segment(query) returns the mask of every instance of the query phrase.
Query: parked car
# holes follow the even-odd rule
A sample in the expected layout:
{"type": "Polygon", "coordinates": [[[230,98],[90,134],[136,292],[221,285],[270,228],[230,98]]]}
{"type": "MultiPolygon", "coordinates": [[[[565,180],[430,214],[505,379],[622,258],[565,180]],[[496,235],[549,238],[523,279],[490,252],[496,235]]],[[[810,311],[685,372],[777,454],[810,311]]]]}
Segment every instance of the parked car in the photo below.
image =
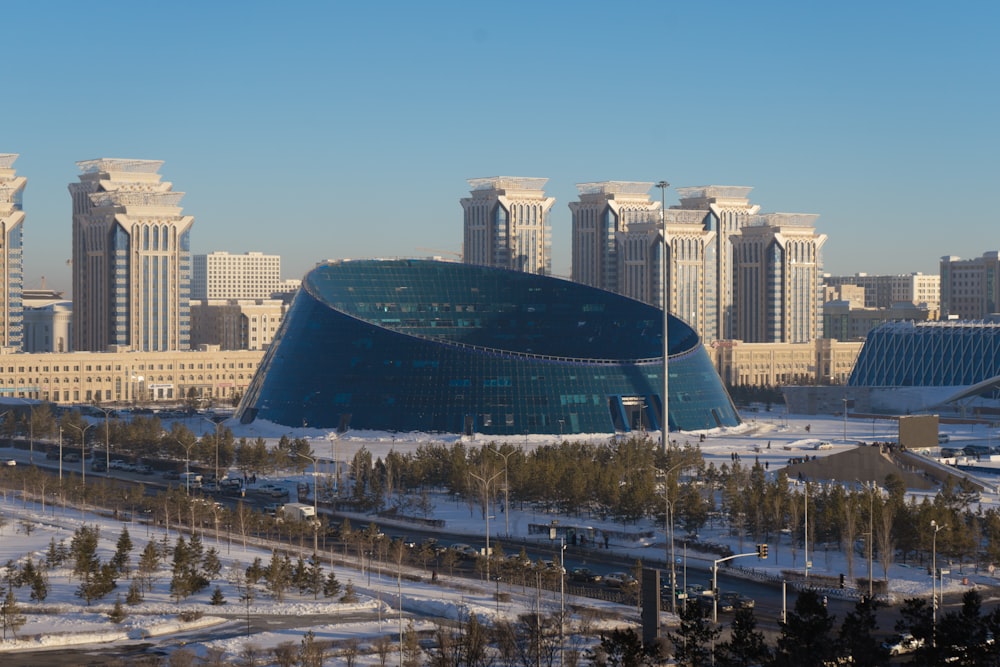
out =
{"type": "Polygon", "coordinates": [[[625,572],[612,572],[604,575],[604,582],[607,587],[622,588],[635,584],[636,580],[633,576],[625,572]]]}
{"type": "Polygon", "coordinates": [[[597,583],[602,580],[602,576],[588,568],[584,567],[578,567],[571,570],[569,576],[572,581],[588,583],[597,583]]]}
{"type": "Polygon", "coordinates": [[[16,466],[18,462],[14,459],[10,459],[6,460],[5,465],[10,466],[16,466]]]}
{"type": "Polygon", "coordinates": [[[924,640],[915,638],[911,633],[904,633],[895,636],[882,643],[883,648],[887,650],[891,656],[897,656],[915,651],[924,645],[924,640]]]}
{"type": "Polygon", "coordinates": [[[120,459],[115,459],[110,462],[109,468],[112,470],[122,470],[126,462],[120,459]]]}

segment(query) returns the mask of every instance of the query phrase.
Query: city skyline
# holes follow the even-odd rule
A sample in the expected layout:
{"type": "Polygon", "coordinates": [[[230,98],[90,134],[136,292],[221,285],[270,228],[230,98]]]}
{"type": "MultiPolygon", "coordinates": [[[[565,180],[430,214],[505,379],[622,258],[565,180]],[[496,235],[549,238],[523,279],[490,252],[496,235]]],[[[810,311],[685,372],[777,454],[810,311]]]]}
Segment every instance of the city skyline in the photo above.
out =
{"type": "Polygon", "coordinates": [[[29,290],[45,286],[70,293],[72,203],[65,186],[77,177],[76,162],[106,157],[163,160],[165,173],[186,192],[185,211],[194,217],[191,253],[264,251],[282,256],[283,277],[297,278],[325,258],[448,256],[462,250],[462,198],[468,194],[468,179],[510,174],[548,179],[545,192],[557,200],[551,212],[554,275],[570,276],[571,212],[578,182],[668,180],[667,206],[678,204],[676,188],[714,184],[752,187],[751,199],[763,211],[817,214],[817,232],[827,234],[823,271],[835,274],[936,272],[941,255],[975,258],[990,250],[990,221],[974,205],[977,192],[990,191],[992,158],[1000,144],[989,113],[999,92],[987,85],[999,48],[988,32],[1000,9],[975,2],[954,13],[926,2],[801,7],[790,3],[631,3],[609,11],[605,3],[578,2],[571,8],[514,2],[499,12],[485,6],[303,3],[279,13],[272,4],[249,2],[238,8],[180,3],[169,13],[114,1],[91,12],[59,11],[27,2],[8,8],[8,51],[19,56],[11,81],[17,100],[4,113],[8,129],[0,151],[18,154],[17,174],[24,177],[24,284],[29,290]]]}

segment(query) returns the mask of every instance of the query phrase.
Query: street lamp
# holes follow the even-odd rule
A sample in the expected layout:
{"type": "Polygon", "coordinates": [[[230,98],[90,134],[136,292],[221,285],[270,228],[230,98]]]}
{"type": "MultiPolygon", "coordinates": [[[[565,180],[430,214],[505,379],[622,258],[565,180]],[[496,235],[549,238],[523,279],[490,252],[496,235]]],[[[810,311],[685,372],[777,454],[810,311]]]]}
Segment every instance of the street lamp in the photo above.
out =
{"type": "Polygon", "coordinates": [[[63,429],[60,425],[59,430],[59,439],[58,443],[59,461],[59,476],[60,486],[63,478],[63,452],[62,439],[63,429]]]}
{"type": "Polygon", "coordinates": [[[668,534],[667,539],[669,550],[669,557],[671,572],[671,581],[670,581],[672,601],[672,613],[676,614],[677,609],[676,604],[676,582],[674,533],[672,503],[669,499],[669,486],[670,476],[673,472],[691,465],[691,462],[683,461],[665,471],[664,476],[664,495],[666,512],[665,519],[666,523],[665,528],[665,534],[668,534]]]}
{"type": "Polygon", "coordinates": [[[33,445],[34,441],[33,436],[33,425],[34,420],[33,415],[34,405],[25,399],[20,399],[29,407],[29,418],[28,422],[29,426],[29,464],[34,465],[33,456],[33,445]]]}
{"type": "Polygon", "coordinates": [[[936,622],[938,602],[937,601],[937,595],[938,591],[937,586],[936,549],[936,536],[938,531],[945,526],[937,523],[934,519],[930,524],[934,531],[932,537],[932,646],[936,646],[936,622]]]}
{"type": "Polygon", "coordinates": [[[295,453],[300,457],[309,460],[313,468],[312,472],[313,480],[313,496],[314,514],[313,518],[314,538],[314,555],[318,553],[318,532],[319,524],[318,509],[317,476],[318,472],[316,459],[300,452],[295,453]]]}
{"type": "Polygon", "coordinates": [[[86,450],[85,435],[86,431],[94,425],[89,423],[86,426],[82,427],[72,424],[67,424],[65,425],[76,430],[80,433],[81,447],[81,472],[82,482],[85,487],[86,479],[85,473],[86,467],[86,450]]]}
{"type": "Polygon", "coordinates": [[[504,459],[504,474],[505,496],[504,512],[505,516],[505,534],[508,539],[510,537],[509,526],[509,494],[508,471],[508,457],[514,453],[514,451],[508,452],[505,454],[496,449],[494,445],[490,444],[489,449],[504,459]]]}
{"type": "Polygon", "coordinates": [[[197,444],[197,440],[192,441],[190,444],[185,444],[182,440],[175,436],[171,436],[173,440],[179,444],[185,451],[185,482],[186,494],[190,496],[190,483],[191,479],[190,470],[190,452],[193,446],[197,444]]]}
{"type": "Polygon", "coordinates": [[[665,213],[665,191],[670,185],[667,181],[662,180],[655,184],[661,191],[661,209],[660,213],[663,241],[663,246],[661,260],[661,278],[663,306],[663,386],[662,407],[661,442],[663,451],[666,452],[668,443],[669,417],[668,408],[668,366],[669,344],[668,328],[669,316],[669,291],[668,286],[669,272],[667,266],[667,258],[669,246],[665,213]]]}
{"type": "Polygon", "coordinates": [[[219,427],[226,418],[225,416],[214,415],[213,418],[202,416],[202,419],[213,424],[215,428],[215,477],[217,486],[219,482],[219,453],[221,436],[219,427]]]}
{"type": "Polygon", "coordinates": [[[847,440],[847,434],[848,402],[848,398],[845,396],[842,400],[844,405],[843,416],[843,440],[846,444],[847,440]]]}
{"type": "Polygon", "coordinates": [[[484,494],[484,503],[486,546],[486,578],[488,582],[490,578],[490,566],[491,556],[490,541],[489,520],[490,516],[489,497],[489,485],[501,475],[503,471],[500,471],[488,478],[483,477],[470,472],[470,476],[479,481],[483,484],[484,494]]]}
{"type": "Polygon", "coordinates": [[[94,406],[99,410],[103,412],[105,416],[105,425],[106,447],[106,462],[105,467],[106,471],[110,471],[110,450],[109,427],[109,420],[110,412],[112,412],[114,408],[102,408],[98,406],[94,406]]]}

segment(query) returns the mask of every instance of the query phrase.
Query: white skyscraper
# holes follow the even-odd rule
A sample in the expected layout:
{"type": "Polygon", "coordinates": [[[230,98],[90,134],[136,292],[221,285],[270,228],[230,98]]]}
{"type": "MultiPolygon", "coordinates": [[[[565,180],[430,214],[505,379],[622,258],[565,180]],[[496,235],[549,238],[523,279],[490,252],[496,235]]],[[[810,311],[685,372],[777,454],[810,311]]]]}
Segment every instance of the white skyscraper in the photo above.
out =
{"type": "Polygon", "coordinates": [[[19,154],[0,154],[0,281],[0,347],[20,352],[23,342],[23,306],[22,302],[23,276],[22,246],[24,213],[22,206],[22,198],[27,179],[16,175],[13,165],[19,154]]]}
{"type": "Polygon", "coordinates": [[[551,232],[548,216],[555,199],[545,196],[543,188],[548,178],[508,177],[497,177],[470,179],[471,196],[460,200],[464,213],[463,263],[489,266],[545,275],[551,275],[551,232]]]}

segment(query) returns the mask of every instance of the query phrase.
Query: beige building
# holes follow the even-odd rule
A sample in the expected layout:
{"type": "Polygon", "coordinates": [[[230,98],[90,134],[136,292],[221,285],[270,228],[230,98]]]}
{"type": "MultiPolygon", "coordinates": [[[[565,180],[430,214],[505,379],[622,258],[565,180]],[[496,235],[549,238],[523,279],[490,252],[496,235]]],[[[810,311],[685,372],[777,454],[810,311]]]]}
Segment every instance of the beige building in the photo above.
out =
{"type": "Polygon", "coordinates": [[[22,247],[24,214],[22,204],[23,191],[27,182],[26,178],[17,176],[13,165],[19,154],[0,154],[0,348],[20,352],[23,344],[23,311],[22,300],[23,278],[23,262],[22,247]]]}
{"type": "Polygon", "coordinates": [[[894,321],[906,321],[923,322],[936,320],[939,314],[924,307],[900,301],[889,308],[870,308],[858,307],[852,301],[842,300],[840,301],[827,301],[823,306],[823,337],[841,340],[863,340],[871,330],[887,322],[894,321]]]}
{"type": "Polygon", "coordinates": [[[548,178],[499,177],[469,179],[471,196],[460,200],[464,215],[463,263],[472,264],[546,275],[552,274],[550,211],[556,199],[546,196],[543,189],[548,178]]]}
{"type": "Polygon", "coordinates": [[[0,355],[0,394],[7,398],[20,398],[42,400],[60,404],[98,403],[111,404],[177,403],[191,396],[215,402],[230,401],[244,393],[263,356],[263,351],[223,351],[212,349],[201,351],[138,352],[88,352],[0,355]]]}
{"type": "Polygon", "coordinates": [[[940,258],[940,306],[942,319],[982,320],[991,315],[1000,312],[1000,252],[990,251],[977,258],[966,260],[953,256],[945,256],[940,258]]]}
{"type": "Polygon", "coordinates": [[[280,256],[253,252],[236,254],[221,251],[193,256],[192,267],[191,300],[215,299],[267,299],[280,289],[280,256]]]}
{"type": "Polygon", "coordinates": [[[842,342],[825,338],[805,343],[745,343],[737,340],[716,341],[707,348],[724,383],[729,386],[778,387],[791,384],[801,385],[822,384],[846,384],[864,342],[842,342]]]}
{"type": "MultiPolygon", "coordinates": [[[[851,276],[840,276],[824,275],[823,280],[824,285],[831,288],[853,286],[864,289],[864,303],[859,305],[868,308],[889,308],[900,303],[909,303],[915,306],[924,306],[933,312],[939,309],[941,279],[940,275],[931,275],[918,273],[894,275],[870,275],[862,273],[851,276]]],[[[827,300],[837,300],[848,296],[839,296],[827,300]]]]}
{"type": "Polygon", "coordinates": [[[774,213],[758,216],[732,236],[732,261],[734,280],[733,308],[736,334],[733,338],[751,342],[807,343],[821,337],[823,295],[820,290],[822,265],[821,249],[827,239],[826,235],[816,233],[814,223],[818,216],[811,214],[774,213]]]}
{"type": "Polygon", "coordinates": [[[182,213],[180,202],[184,195],[177,191],[157,173],[163,161],[103,158],[76,163],[81,171],[79,182],[68,185],[72,200],[72,265],[73,337],[75,349],[97,351],[125,348],[140,351],[184,350],[189,348],[190,324],[188,305],[190,294],[190,232],[194,218],[182,213]]]}
{"type": "Polygon", "coordinates": [[[284,301],[277,299],[266,299],[242,300],[231,299],[227,300],[191,301],[192,347],[196,348],[201,345],[217,345],[224,350],[261,350],[266,348],[273,339],[288,306],[284,301]]]}

